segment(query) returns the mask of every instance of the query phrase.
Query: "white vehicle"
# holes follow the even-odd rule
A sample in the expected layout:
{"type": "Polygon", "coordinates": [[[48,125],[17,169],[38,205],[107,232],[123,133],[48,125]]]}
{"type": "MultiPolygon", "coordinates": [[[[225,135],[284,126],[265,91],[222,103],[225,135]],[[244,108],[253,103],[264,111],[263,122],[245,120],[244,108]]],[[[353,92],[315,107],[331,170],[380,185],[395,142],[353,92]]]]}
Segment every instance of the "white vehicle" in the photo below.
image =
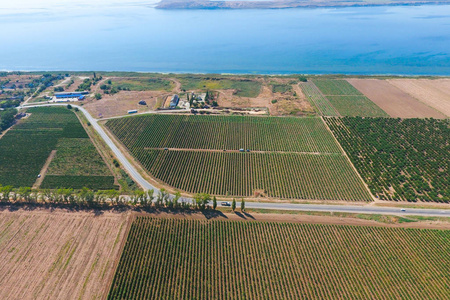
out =
{"type": "Polygon", "coordinates": [[[403,207],[401,210],[402,211],[406,211],[403,207]]]}
{"type": "Polygon", "coordinates": [[[36,177],[41,178],[41,174],[37,174],[39,175],[36,177]]]}
{"type": "Polygon", "coordinates": [[[231,206],[230,202],[221,202],[221,206],[231,206]]]}

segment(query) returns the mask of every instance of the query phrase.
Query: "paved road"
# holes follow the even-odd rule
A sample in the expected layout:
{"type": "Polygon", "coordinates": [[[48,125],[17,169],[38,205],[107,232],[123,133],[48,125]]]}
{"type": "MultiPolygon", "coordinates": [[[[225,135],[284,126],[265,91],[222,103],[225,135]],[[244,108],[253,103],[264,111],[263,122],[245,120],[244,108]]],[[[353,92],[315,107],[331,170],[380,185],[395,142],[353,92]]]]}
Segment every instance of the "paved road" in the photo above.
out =
{"type": "MultiPolygon", "coordinates": [[[[159,189],[153,186],[140,175],[140,174],[128,160],[102,128],[98,123],[98,120],[93,118],[83,107],[70,103],[73,107],[77,107],[85,116],[90,123],[93,128],[94,128],[104,141],[110,148],[116,157],[117,159],[126,170],[133,180],[145,190],[154,189],[155,194],[159,193],[159,189]]],[[[67,103],[57,103],[53,104],[31,105],[24,106],[24,108],[36,107],[49,106],[67,106],[67,103]]]]}
{"type": "MultiPolygon", "coordinates": [[[[420,209],[406,208],[404,211],[400,208],[368,206],[344,205],[327,205],[305,204],[279,203],[246,202],[246,208],[284,210],[314,211],[333,212],[355,213],[372,214],[399,215],[412,215],[425,216],[446,217],[450,217],[450,209],[443,210],[441,209],[420,209]]],[[[145,190],[154,189],[155,195],[159,193],[159,189],[153,186],[141,176],[139,172],[134,167],[123,154],[97,122],[98,120],[93,118],[84,108],[71,103],[72,107],[77,107],[82,112],[93,127],[103,139],[113,152],[118,160],[132,178],[137,183],[145,190]]],[[[18,108],[27,108],[41,106],[67,106],[67,103],[56,103],[54,104],[30,105],[18,108]]],[[[192,202],[192,199],[184,199],[184,201],[192,202]]],[[[240,202],[238,202],[236,207],[240,208],[240,202]]]]}
{"type": "MultiPolygon", "coordinates": [[[[332,212],[356,213],[369,214],[399,215],[416,215],[423,216],[446,217],[450,217],[450,210],[434,209],[421,209],[405,208],[403,212],[401,208],[391,207],[362,206],[350,205],[326,205],[304,204],[278,203],[266,203],[246,202],[245,205],[248,208],[266,209],[285,210],[313,211],[332,212]]],[[[240,203],[237,203],[236,207],[240,208],[240,203]]]]}

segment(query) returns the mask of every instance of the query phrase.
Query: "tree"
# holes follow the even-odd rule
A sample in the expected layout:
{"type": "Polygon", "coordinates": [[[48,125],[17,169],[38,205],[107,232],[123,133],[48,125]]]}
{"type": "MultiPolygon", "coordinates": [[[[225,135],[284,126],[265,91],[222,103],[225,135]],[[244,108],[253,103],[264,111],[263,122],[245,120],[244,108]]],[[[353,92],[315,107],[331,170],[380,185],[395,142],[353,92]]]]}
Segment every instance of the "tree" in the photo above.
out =
{"type": "Polygon", "coordinates": [[[201,209],[204,210],[211,199],[211,196],[208,194],[202,194],[202,202],[201,209]]]}
{"type": "Polygon", "coordinates": [[[241,204],[241,211],[244,212],[245,210],[245,201],[242,197],[241,204]]]}
{"type": "Polygon", "coordinates": [[[216,210],[217,206],[217,200],[215,196],[213,198],[213,209],[216,210]]]}
{"type": "Polygon", "coordinates": [[[233,199],[232,204],[232,210],[235,211],[236,207],[236,201],[237,200],[233,199]]]}
{"type": "Polygon", "coordinates": [[[31,188],[29,187],[20,187],[18,191],[18,192],[22,198],[25,202],[29,202],[31,193],[31,188]]]}
{"type": "Polygon", "coordinates": [[[175,196],[173,200],[173,204],[174,208],[176,208],[180,205],[179,204],[178,202],[181,197],[181,193],[179,191],[175,193],[175,196]]]}
{"type": "Polygon", "coordinates": [[[69,103],[67,106],[67,109],[72,109],[72,107],[69,103]]]}
{"type": "Polygon", "coordinates": [[[96,100],[98,100],[102,99],[102,95],[100,93],[96,93],[94,96],[96,100]]]}
{"type": "Polygon", "coordinates": [[[11,192],[12,192],[13,188],[12,186],[5,186],[0,188],[0,191],[2,195],[2,201],[7,202],[9,201],[9,197],[11,192]]]}

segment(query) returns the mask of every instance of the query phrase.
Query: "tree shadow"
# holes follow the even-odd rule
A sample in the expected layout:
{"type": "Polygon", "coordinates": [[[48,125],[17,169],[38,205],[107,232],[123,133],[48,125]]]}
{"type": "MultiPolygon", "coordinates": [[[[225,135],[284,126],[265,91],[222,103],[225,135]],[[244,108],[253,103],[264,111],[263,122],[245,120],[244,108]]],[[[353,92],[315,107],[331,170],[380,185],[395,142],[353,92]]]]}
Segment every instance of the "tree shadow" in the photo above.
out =
{"type": "Polygon", "coordinates": [[[202,210],[201,212],[205,217],[207,219],[219,218],[219,217],[228,219],[228,217],[222,212],[218,210],[211,210],[207,209],[209,210],[202,210]]]}

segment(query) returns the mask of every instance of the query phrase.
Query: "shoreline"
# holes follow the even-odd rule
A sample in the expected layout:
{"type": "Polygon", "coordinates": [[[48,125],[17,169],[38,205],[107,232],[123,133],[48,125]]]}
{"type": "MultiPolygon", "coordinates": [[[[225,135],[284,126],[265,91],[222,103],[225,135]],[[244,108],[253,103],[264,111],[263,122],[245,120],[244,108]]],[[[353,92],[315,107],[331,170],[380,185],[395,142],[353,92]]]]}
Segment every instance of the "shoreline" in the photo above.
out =
{"type": "Polygon", "coordinates": [[[50,74],[69,73],[78,75],[89,74],[95,72],[99,74],[125,74],[129,75],[136,74],[170,75],[171,74],[178,75],[227,76],[256,76],[279,77],[285,77],[304,76],[311,77],[356,78],[364,78],[368,77],[373,78],[412,78],[416,79],[423,78],[450,78],[450,73],[445,75],[435,74],[393,74],[385,73],[373,74],[369,73],[365,74],[357,73],[305,73],[293,72],[286,73],[242,72],[232,73],[234,72],[208,72],[186,71],[175,71],[171,72],[157,71],[134,71],[130,70],[126,71],[90,70],[70,70],[66,69],[56,70],[12,70],[0,69],[0,73],[8,73],[39,74],[46,73],[50,74]]]}

